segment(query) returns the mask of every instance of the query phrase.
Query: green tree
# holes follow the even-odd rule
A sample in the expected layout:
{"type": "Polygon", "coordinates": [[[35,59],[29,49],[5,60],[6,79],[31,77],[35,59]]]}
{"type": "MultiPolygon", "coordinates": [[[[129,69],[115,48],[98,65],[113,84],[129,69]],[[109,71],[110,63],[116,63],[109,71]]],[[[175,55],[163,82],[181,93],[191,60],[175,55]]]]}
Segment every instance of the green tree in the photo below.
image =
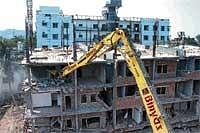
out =
{"type": "Polygon", "coordinates": [[[191,45],[196,46],[197,44],[196,40],[194,39],[196,38],[192,38],[189,36],[185,38],[185,42],[187,45],[191,45]]]}
{"type": "Polygon", "coordinates": [[[200,42],[200,35],[199,33],[196,37],[196,38],[199,44],[200,42]]]}

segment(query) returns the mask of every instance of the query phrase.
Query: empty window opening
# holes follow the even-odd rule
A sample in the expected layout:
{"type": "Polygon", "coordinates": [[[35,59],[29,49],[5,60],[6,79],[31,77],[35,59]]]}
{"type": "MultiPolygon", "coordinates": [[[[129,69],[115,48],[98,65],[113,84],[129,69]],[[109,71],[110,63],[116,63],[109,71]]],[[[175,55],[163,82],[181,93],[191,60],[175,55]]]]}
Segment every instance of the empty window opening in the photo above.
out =
{"type": "Polygon", "coordinates": [[[93,29],[98,29],[98,24],[93,24],[93,29]]]}
{"type": "Polygon", "coordinates": [[[119,97],[123,97],[124,89],[124,87],[117,87],[117,96],[119,97]]]}
{"type": "Polygon", "coordinates": [[[117,123],[123,123],[124,121],[132,119],[132,110],[130,107],[129,109],[125,109],[117,110],[116,114],[117,112],[117,123]]]}
{"type": "Polygon", "coordinates": [[[83,38],[83,35],[81,34],[78,35],[79,38],[83,38]]]}
{"type": "Polygon", "coordinates": [[[149,36],[148,35],[144,35],[144,40],[147,40],[145,41],[149,40],[149,36]]]}
{"type": "Polygon", "coordinates": [[[134,34],[134,42],[139,43],[140,41],[140,35],[138,34],[134,34]]]}
{"type": "Polygon", "coordinates": [[[87,119],[88,128],[99,128],[100,126],[100,118],[98,117],[95,117],[87,119]]]}
{"type": "Polygon", "coordinates": [[[194,80],[193,83],[193,95],[200,95],[200,80],[194,80]]]}
{"type": "Polygon", "coordinates": [[[69,23],[65,23],[63,24],[64,28],[69,28],[69,23]]]}
{"type": "Polygon", "coordinates": [[[72,128],[72,120],[70,119],[68,120],[67,121],[66,125],[67,127],[68,128],[72,128]]]}
{"type": "Polygon", "coordinates": [[[58,40],[58,34],[53,34],[52,36],[53,40],[58,40]]]}
{"type": "Polygon", "coordinates": [[[113,92],[113,88],[108,88],[104,89],[102,92],[101,90],[98,96],[103,102],[104,100],[104,104],[105,103],[109,106],[113,105],[112,104],[112,101],[113,97],[112,99],[113,94],[112,96],[113,92]]]}
{"type": "Polygon", "coordinates": [[[189,100],[187,103],[187,110],[190,110],[191,108],[191,102],[189,100]]]}
{"type": "Polygon", "coordinates": [[[60,128],[60,124],[57,120],[53,125],[54,128],[60,128]]]}
{"type": "Polygon", "coordinates": [[[94,117],[90,118],[86,118],[82,119],[82,128],[100,128],[100,117],[94,117]]]}
{"type": "Polygon", "coordinates": [[[42,45],[43,50],[44,49],[47,49],[48,47],[48,45],[42,45]]]}
{"type": "Polygon", "coordinates": [[[87,119],[82,119],[82,128],[87,128],[87,119]]]}
{"type": "Polygon", "coordinates": [[[59,117],[52,117],[51,120],[51,125],[53,128],[60,129],[61,125],[61,122],[59,117]]]}
{"type": "Polygon", "coordinates": [[[127,65],[126,70],[126,76],[131,77],[129,76],[133,76],[133,75],[129,69],[127,65]]]}
{"type": "Polygon", "coordinates": [[[161,36],[161,40],[164,41],[165,40],[165,36],[161,36]]]}
{"type": "Polygon", "coordinates": [[[161,65],[157,65],[157,73],[167,73],[168,66],[163,64],[161,65]]]}
{"type": "Polygon", "coordinates": [[[156,90],[157,94],[166,94],[166,88],[168,87],[157,87],[156,90]]]}
{"type": "Polygon", "coordinates": [[[134,30],[135,32],[139,32],[139,24],[134,24],[134,30]]]}
{"type": "Polygon", "coordinates": [[[42,32],[42,38],[48,38],[48,34],[47,34],[44,32],[42,32]]]}
{"type": "Polygon", "coordinates": [[[81,27],[84,25],[82,24],[77,25],[80,27],[81,27]]]}
{"type": "Polygon", "coordinates": [[[45,14],[45,17],[51,17],[51,14],[45,14]]]}
{"type": "Polygon", "coordinates": [[[81,103],[86,103],[87,101],[87,96],[85,95],[81,95],[81,103]]]}
{"type": "Polygon", "coordinates": [[[68,40],[69,38],[69,34],[65,34],[64,33],[63,38],[68,40]]]}
{"type": "Polygon", "coordinates": [[[51,94],[52,102],[52,106],[58,106],[58,99],[57,94],[51,94]]]}
{"type": "Polygon", "coordinates": [[[140,96],[140,94],[138,90],[136,90],[135,95],[136,96],[140,96]]]}
{"type": "Polygon", "coordinates": [[[47,22],[42,21],[42,26],[47,26],[47,22]]]}
{"type": "Polygon", "coordinates": [[[165,26],[161,26],[161,31],[165,31],[165,26]]]}
{"type": "Polygon", "coordinates": [[[93,41],[96,40],[98,40],[99,36],[95,34],[93,36],[93,41]]]}
{"type": "Polygon", "coordinates": [[[113,70],[113,64],[107,64],[105,70],[106,68],[105,72],[106,70],[106,83],[112,83],[113,81],[113,75],[114,71],[113,73],[114,68],[113,70]]]}
{"type": "Polygon", "coordinates": [[[65,99],[66,109],[71,109],[71,97],[69,96],[65,96],[65,99]]]}
{"type": "Polygon", "coordinates": [[[148,31],[149,29],[149,25],[144,25],[144,31],[148,31]]]}
{"type": "Polygon", "coordinates": [[[147,121],[147,115],[146,111],[143,111],[142,120],[143,121],[147,121]]]}
{"type": "Polygon", "coordinates": [[[123,25],[119,25],[120,28],[123,28],[123,25]]]}
{"type": "Polygon", "coordinates": [[[77,69],[77,78],[82,78],[82,70],[81,69],[77,69]]]}
{"type": "Polygon", "coordinates": [[[170,37],[168,35],[167,37],[167,41],[170,41],[170,37]]]}
{"type": "Polygon", "coordinates": [[[97,101],[96,98],[96,94],[92,94],[91,97],[91,102],[96,102],[97,101]]]}
{"type": "Polygon", "coordinates": [[[117,75],[123,77],[124,75],[124,63],[122,62],[118,62],[117,71],[117,75]]]}
{"type": "Polygon", "coordinates": [[[196,59],[195,62],[195,70],[200,70],[200,59],[196,59]]]}
{"type": "Polygon", "coordinates": [[[127,29],[131,29],[131,25],[127,25],[127,29]]]}
{"type": "Polygon", "coordinates": [[[149,66],[145,66],[146,72],[149,73],[149,66]]]}
{"type": "Polygon", "coordinates": [[[53,23],[53,28],[58,28],[58,23],[53,23]]]}
{"type": "Polygon", "coordinates": [[[177,65],[177,69],[180,70],[187,70],[187,67],[186,62],[187,64],[186,60],[180,60],[177,65]]]}
{"type": "Polygon", "coordinates": [[[167,26],[167,31],[170,31],[170,26],[167,26]]]}
{"type": "Polygon", "coordinates": [[[137,86],[135,85],[131,85],[133,86],[126,86],[125,89],[126,87],[125,92],[125,96],[131,96],[135,95],[136,89],[137,86]]]}
{"type": "Polygon", "coordinates": [[[51,47],[56,48],[58,47],[58,45],[54,45],[51,47]]]}

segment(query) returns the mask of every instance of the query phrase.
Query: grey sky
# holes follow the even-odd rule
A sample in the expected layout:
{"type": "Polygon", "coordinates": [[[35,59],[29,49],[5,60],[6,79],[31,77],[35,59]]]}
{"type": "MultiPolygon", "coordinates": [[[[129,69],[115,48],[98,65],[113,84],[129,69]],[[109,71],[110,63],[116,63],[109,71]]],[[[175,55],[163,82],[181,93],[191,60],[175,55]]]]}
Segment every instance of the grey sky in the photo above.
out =
{"type": "MultiPolygon", "coordinates": [[[[199,10],[200,0],[122,0],[123,7],[119,9],[119,16],[130,17],[151,17],[166,18],[170,18],[171,24],[171,32],[172,36],[175,36],[177,31],[186,31],[186,35],[194,36],[200,32],[200,17],[199,10]]],[[[64,13],[71,15],[75,14],[86,15],[101,15],[101,10],[107,0],[33,0],[34,8],[34,17],[36,9],[39,9],[39,6],[60,6],[64,13]]],[[[0,0],[1,4],[0,5],[0,30],[9,28],[24,29],[24,17],[26,13],[26,5],[25,0],[0,0]]]]}

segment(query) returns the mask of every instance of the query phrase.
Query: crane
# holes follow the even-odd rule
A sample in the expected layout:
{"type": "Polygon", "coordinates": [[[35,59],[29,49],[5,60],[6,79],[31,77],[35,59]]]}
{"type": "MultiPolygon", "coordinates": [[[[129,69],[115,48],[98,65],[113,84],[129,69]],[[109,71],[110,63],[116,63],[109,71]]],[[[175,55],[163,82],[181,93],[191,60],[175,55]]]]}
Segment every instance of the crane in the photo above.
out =
{"type": "Polygon", "coordinates": [[[168,124],[165,120],[164,115],[161,113],[160,108],[153,94],[152,89],[149,82],[147,80],[144,75],[143,69],[143,65],[137,55],[135,51],[132,47],[127,38],[124,31],[120,29],[117,28],[117,29],[109,34],[92,48],[78,60],[71,64],[69,64],[62,69],[62,77],[64,77],[80,67],[87,65],[95,59],[105,53],[115,48],[120,52],[125,59],[127,63],[129,69],[132,73],[135,78],[139,91],[141,97],[149,119],[153,132],[160,133],[166,133],[170,132],[169,129],[170,129],[168,124]],[[120,41],[123,44],[120,48],[118,45],[120,41]]]}

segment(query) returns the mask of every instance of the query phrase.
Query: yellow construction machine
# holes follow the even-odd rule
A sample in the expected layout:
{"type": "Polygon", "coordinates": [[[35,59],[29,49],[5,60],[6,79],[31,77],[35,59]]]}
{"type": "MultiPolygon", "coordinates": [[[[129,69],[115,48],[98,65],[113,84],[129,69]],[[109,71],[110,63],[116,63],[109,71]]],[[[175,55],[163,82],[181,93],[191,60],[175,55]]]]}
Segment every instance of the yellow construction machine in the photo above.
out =
{"type": "Polygon", "coordinates": [[[170,132],[169,127],[169,126],[166,121],[163,114],[160,110],[160,106],[156,100],[150,84],[148,81],[145,77],[143,64],[140,59],[137,55],[135,50],[133,49],[126,36],[124,31],[120,29],[116,29],[116,30],[107,35],[107,36],[98,43],[93,46],[89,51],[72,64],[68,64],[67,66],[63,68],[62,75],[62,77],[64,77],[75,70],[81,67],[86,65],[91,62],[95,59],[103,54],[116,48],[116,50],[120,52],[125,59],[130,70],[135,78],[139,91],[141,97],[148,116],[153,132],[157,133],[166,133],[170,132]],[[123,44],[119,46],[118,44],[123,44]]]}

